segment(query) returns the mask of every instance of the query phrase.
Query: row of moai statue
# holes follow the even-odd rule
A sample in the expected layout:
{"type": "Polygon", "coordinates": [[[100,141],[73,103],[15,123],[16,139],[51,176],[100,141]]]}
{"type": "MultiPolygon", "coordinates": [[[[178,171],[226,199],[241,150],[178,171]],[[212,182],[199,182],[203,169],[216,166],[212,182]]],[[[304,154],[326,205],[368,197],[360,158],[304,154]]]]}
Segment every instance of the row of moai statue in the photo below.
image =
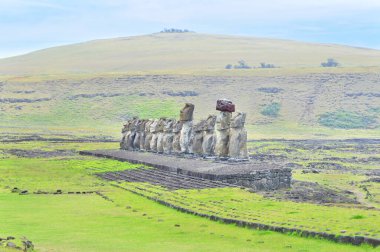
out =
{"type": "Polygon", "coordinates": [[[239,112],[233,113],[235,110],[235,106],[231,101],[223,99],[217,101],[216,109],[221,112],[217,115],[209,115],[207,119],[203,120],[194,125],[193,119],[194,105],[187,102],[180,112],[180,120],[163,118],[150,120],[133,118],[126,123],[122,130],[122,139],[120,145],[121,149],[147,151],[169,154],[174,154],[178,153],[191,154],[207,157],[213,157],[237,159],[248,159],[247,146],[247,132],[244,126],[246,117],[246,113],[239,112]]]}

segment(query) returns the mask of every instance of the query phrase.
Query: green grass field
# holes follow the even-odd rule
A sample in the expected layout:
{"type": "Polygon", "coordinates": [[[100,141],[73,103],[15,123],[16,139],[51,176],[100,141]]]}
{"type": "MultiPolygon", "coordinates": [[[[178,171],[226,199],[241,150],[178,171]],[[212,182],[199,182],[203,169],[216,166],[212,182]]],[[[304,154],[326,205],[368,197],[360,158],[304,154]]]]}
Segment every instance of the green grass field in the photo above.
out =
{"type": "MultiPolygon", "coordinates": [[[[10,235],[18,237],[25,236],[34,242],[37,251],[207,251],[372,251],[377,250],[365,245],[359,247],[339,244],[314,238],[303,238],[295,235],[253,230],[215,222],[171,209],[115,186],[92,175],[96,172],[113,171],[135,168],[139,166],[112,160],[81,156],[73,152],[79,150],[117,147],[117,143],[73,143],[51,142],[20,142],[18,143],[4,143],[1,148],[0,171],[0,204],[1,228],[0,237],[10,235]],[[21,195],[17,192],[11,192],[14,187],[24,190],[28,190],[28,194],[21,195]],[[99,191],[107,200],[96,194],[77,194],[77,192],[90,192],[99,191]],[[62,189],[63,194],[51,194],[62,189]],[[50,194],[32,194],[39,191],[50,194]],[[16,149],[19,156],[15,156],[16,149]],[[39,157],[43,153],[47,156],[39,157]]],[[[226,189],[166,191],[162,188],[139,184],[155,193],[161,193],[161,198],[176,203],[185,201],[187,207],[203,212],[217,212],[223,216],[233,215],[244,220],[254,219],[259,222],[279,225],[304,227],[311,230],[329,230],[338,235],[344,229],[348,235],[357,232],[374,237],[379,235],[378,211],[371,210],[321,206],[305,203],[297,203],[266,199],[259,195],[238,189],[226,189]],[[358,220],[355,216],[362,216],[358,220]]],[[[121,185],[131,188],[137,188],[135,183],[121,185]]]]}

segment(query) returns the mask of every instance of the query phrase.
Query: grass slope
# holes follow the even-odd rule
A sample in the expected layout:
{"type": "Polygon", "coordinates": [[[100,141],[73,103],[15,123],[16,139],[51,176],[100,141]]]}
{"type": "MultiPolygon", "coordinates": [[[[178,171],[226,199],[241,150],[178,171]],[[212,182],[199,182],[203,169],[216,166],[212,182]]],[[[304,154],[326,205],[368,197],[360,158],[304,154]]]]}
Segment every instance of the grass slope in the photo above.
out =
{"type": "Polygon", "coordinates": [[[86,73],[140,71],[195,70],[223,69],[226,64],[235,64],[240,60],[245,60],[249,66],[258,66],[262,61],[282,67],[317,67],[328,58],[335,58],[343,66],[349,67],[368,66],[379,66],[380,52],[376,50],[329,44],[308,43],[286,40],[262,38],[190,33],[175,34],[157,33],[148,35],[90,41],[71,45],[50,48],[23,55],[0,60],[0,74],[9,75],[60,73],[86,73]]]}
{"type": "Polygon", "coordinates": [[[185,102],[195,103],[195,119],[199,120],[216,113],[214,109],[216,100],[222,97],[227,97],[236,103],[237,110],[247,112],[247,126],[250,138],[334,138],[377,137],[380,132],[380,113],[378,101],[380,93],[379,75],[368,69],[363,69],[357,72],[349,72],[353,69],[330,69],[320,73],[286,71],[282,69],[256,69],[247,71],[233,73],[227,71],[192,74],[161,74],[135,75],[117,74],[98,77],[84,76],[37,76],[17,78],[5,78],[0,85],[1,92],[0,105],[0,131],[23,133],[34,129],[34,133],[41,134],[48,132],[63,133],[95,135],[99,137],[103,135],[118,137],[123,121],[136,115],[142,118],[157,118],[163,116],[178,118],[179,111],[185,102]],[[194,96],[183,96],[190,91],[194,96]],[[353,120],[350,115],[356,116],[353,120]]]}

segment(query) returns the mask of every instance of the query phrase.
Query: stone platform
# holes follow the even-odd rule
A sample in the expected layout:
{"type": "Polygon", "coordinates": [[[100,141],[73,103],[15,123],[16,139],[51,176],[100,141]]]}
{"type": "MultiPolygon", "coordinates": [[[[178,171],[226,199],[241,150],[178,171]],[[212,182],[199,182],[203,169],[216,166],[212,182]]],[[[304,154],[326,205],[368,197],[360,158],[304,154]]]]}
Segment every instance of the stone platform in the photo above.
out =
{"type": "Polygon", "coordinates": [[[136,164],[141,164],[174,173],[195,177],[223,182],[239,186],[247,187],[256,190],[273,190],[290,187],[291,179],[291,169],[277,166],[273,164],[269,163],[249,161],[236,163],[234,162],[218,162],[214,160],[210,160],[198,158],[190,158],[165,155],[155,153],[147,152],[129,151],[116,149],[118,150],[105,150],[83,151],[80,152],[81,155],[89,155],[114,159],[121,161],[125,161],[136,164]]]}

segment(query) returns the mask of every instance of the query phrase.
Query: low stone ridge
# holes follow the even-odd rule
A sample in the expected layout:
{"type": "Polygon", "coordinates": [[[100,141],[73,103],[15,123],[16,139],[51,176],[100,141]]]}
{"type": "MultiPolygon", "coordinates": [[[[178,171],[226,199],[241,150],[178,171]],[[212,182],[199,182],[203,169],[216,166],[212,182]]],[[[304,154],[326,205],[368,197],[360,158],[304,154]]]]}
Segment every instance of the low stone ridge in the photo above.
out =
{"type": "Polygon", "coordinates": [[[257,163],[252,161],[231,163],[233,162],[218,162],[211,160],[195,158],[190,158],[174,156],[162,155],[156,153],[118,150],[95,150],[93,151],[81,151],[80,154],[85,155],[90,155],[115,159],[121,161],[126,161],[131,163],[147,165],[155,168],[179,174],[205,179],[219,181],[239,186],[251,188],[254,190],[274,190],[282,188],[289,188],[291,183],[291,168],[278,167],[273,164],[261,162],[257,163]]]}

